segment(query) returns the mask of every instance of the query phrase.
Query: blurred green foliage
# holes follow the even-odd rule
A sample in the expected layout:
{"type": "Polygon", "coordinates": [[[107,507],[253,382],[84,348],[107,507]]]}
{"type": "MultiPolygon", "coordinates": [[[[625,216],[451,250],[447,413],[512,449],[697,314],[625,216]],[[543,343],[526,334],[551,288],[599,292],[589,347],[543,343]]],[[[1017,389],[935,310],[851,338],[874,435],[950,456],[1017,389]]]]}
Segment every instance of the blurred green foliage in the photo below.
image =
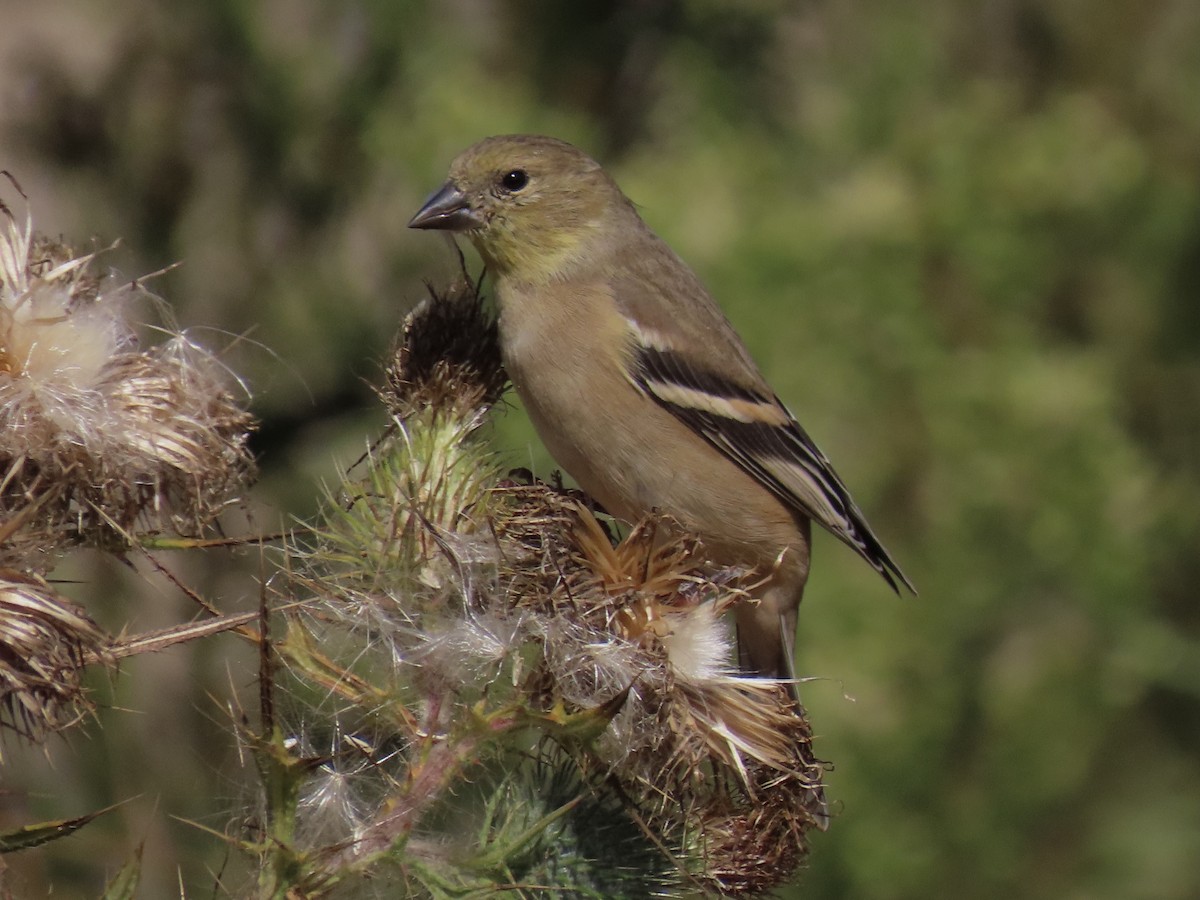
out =
{"type": "MultiPolygon", "coordinates": [[[[422,295],[420,280],[453,270],[453,253],[403,226],[457,151],[488,133],[538,130],[577,142],[607,164],[650,222],[708,281],[782,396],[834,461],[922,596],[897,601],[850,552],[822,538],[800,627],[800,669],[819,677],[805,692],[840,813],[791,896],[866,898],[1182,898],[1200,895],[1200,218],[1200,6],[1190,0],[994,0],[913,4],[690,0],[460,0],[27,4],[5,0],[0,163],[21,179],[42,229],[125,244],[120,268],[134,274],[185,261],[156,284],[184,325],[209,325],[239,335],[229,359],[258,397],[264,508],[311,510],[310,478],[330,472],[332,448],[358,451],[378,424],[367,387],[402,311],[422,295]]],[[[99,885],[141,839],[135,832],[103,863],[62,855],[49,869],[60,884],[99,885]]],[[[190,895],[202,895],[226,851],[179,837],[169,852],[209,856],[184,864],[190,895]]],[[[516,465],[552,466],[516,412],[498,426],[516,465]]],[[[193,748],[179,780],[221,781],[193,748]]],[[[185,732],[204,742],[207,703],[199,688],[185,732]]],[[[175,809],[165,811],[223,825],[218,807],[175,809]]],[[[196,788],[140,784],[135,791],[190,797],[196,788]]],[[[154,863],[147,848],[143,879],[180,861],[154,863]]]]}

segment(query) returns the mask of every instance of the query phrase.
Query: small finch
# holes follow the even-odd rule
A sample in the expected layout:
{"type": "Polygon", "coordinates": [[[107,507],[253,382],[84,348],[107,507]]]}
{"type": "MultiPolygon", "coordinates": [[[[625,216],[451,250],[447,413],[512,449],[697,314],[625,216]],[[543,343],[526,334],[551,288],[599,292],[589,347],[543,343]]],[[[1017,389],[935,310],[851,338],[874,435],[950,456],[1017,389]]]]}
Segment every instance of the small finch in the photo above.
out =
{"type": "Polygon", "coordinates": [[[643,222],[634,206],[598,163],[570,144],[547,136],[518,135],[487,138],[464,151],[451,164],[448,180],[411,220],[408,227],[464,232],[477,248],[494,280],[504,364],[538,432],[554,459],[608,512],[631,523],[655,509],[701,537],[716,563],[751,568],[768,578],[735,612],[742,669],[765,677],[794,679],[793,652],[797,611],[808,576],[813,519],[859,553],[898,592],[898,582],[916,592],[877,538],[828,460],[766,383],[738,335],[692,270],[643,222]]]}

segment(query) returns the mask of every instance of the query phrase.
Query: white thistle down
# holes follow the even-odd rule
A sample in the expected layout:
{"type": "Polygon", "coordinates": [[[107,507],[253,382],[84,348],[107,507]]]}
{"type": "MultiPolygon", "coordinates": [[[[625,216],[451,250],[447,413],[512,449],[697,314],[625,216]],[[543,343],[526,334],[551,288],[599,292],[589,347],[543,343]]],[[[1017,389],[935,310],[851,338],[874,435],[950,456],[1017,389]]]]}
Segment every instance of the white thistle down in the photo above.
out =
{"type": "Polygon", "coordinates": [[[21,222],[11,210],[0,202],[0,478],[0,512],[6,519],[26,513],[38,538],[26,543],[59,546],[80,542],[106,545],[126,543],[132,534],[149,529],[198,534],[250,482],[254,466],[246,445],[252,420],[225,388],[225,372],[215,358],[180,332],[157,345],[141,350],[126,305],[142,291],[136,283],[113,285],[89,272],[96,254],[75,255],[68,246],[36,236],[29,212],[21,222]]]}

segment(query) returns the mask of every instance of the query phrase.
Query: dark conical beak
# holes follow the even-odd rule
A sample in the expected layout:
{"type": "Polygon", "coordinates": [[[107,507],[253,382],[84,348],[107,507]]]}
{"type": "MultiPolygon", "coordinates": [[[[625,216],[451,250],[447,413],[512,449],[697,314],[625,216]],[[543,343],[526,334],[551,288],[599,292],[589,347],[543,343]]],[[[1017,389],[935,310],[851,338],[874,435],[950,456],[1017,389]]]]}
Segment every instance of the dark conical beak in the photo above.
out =
{"type": "Polygon", "coordinates": [[[482,227],[483,221],[471,210],[467,196],[451,182],[447,183],[429,198],[408,224],[408,228],[465,231],[482,227]]]}

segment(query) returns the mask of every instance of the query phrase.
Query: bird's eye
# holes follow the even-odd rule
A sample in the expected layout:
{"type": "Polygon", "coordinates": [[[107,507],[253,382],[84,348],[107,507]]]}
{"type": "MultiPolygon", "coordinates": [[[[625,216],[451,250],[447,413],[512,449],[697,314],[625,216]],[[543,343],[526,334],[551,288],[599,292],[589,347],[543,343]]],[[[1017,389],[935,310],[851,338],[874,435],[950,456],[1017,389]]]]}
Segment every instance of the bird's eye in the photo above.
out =
{"type": "Polygon", "coordinates": [[[508,172],[501,177],[501,185],[507,190],[512,192],[519,191],[527,185],[528,181],[528,174],[523,170],[517,169],[508,172]]]}

